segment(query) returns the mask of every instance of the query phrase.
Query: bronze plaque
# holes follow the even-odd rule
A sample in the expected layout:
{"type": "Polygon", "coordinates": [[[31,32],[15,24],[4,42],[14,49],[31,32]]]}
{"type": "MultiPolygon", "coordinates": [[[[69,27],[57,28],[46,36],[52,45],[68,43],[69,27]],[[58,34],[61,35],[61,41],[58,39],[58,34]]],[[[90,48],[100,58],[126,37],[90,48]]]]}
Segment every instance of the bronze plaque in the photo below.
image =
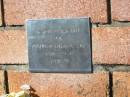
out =
{"type": "Polygon", "coordinates": [[[28,50],[29,66],[29,70],[32,72],[90,72],[92,71],[92,67],[91,48],[91,42],[90,27],[90,23],[89,18],[70,18],[65,19],[45,19],[29,20],[26,22],[26,26],[28,43],[28,50]]]}

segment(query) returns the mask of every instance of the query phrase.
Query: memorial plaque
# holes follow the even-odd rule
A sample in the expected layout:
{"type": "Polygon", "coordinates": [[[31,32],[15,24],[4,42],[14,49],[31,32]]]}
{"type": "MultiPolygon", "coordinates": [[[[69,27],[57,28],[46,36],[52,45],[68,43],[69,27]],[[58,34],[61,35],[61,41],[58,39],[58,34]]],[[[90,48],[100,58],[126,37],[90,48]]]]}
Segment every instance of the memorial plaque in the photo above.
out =
{"type": "Polygon", "coordinates": [[[89,18],[68,18],[66,19],[45,19],[29,20],[26,22],[26,26],[28,43],[28,50],[29,66],[29,70],[32,72],[91,72],[91,63],[92,65],[91,58],[91,46],[90,23],[89,18]]]}

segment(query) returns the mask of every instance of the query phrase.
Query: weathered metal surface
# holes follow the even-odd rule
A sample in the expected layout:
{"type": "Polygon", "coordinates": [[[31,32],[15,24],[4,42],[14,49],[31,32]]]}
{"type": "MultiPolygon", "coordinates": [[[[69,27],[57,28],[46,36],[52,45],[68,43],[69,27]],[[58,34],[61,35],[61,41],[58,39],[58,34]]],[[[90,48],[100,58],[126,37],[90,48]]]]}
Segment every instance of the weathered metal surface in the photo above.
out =
{"type": "Polygon", "coordinates": [[[26,23],[27,34],[28,44],[28,50],[29,66],[29,70],[32,72],[91,72],[91,46],[90,29],[90,25],[89,18],[73,18],[69,19],[46,19],[32,20],[28,20],[26,23]]]}

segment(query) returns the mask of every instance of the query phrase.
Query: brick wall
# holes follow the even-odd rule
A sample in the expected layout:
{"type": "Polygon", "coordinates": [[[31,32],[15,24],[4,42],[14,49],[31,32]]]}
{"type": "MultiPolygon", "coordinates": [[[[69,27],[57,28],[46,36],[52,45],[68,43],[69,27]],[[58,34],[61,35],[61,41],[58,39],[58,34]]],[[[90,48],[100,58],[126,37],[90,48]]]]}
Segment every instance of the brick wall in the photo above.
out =
{"type": "Polygon", "coordinates": [[[130,11],[129,13],[130,5],[130,0],[1,0],[0,3],[0,64],[0,95],[5,93],[16,92],[20,90],[20,86],[24,84],[29,84],[32,88],[32,92],[31,94],[35,97],[129,97],[130,95],[130,50],[130,11]],[[91,17],[92,23],[92,43],[93,67],[94,73],[84,74],[80,74],[44,73],[28,73],[28,65],[26,41],[26,34],[24,24],[25,19],[48,18],[71,17],[83,17],[87,16],[91,17]]]}

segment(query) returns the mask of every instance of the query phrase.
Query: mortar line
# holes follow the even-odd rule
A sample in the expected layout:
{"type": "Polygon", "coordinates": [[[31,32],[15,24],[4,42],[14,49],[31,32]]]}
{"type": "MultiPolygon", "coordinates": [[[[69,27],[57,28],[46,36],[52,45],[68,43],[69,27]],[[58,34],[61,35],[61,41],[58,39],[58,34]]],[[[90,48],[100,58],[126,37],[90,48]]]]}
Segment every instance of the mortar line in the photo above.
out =
{"type": "Polygon", "coordinates": [[[111,24],[112,22],[112,18],[111,5],[111,0],[107,0],[107,14],[108,24],[111,24]]]}
{"type": "Polygon", "coordinates": [[[113,97],[113,76],[112,72],[109,72],[109,97],[113,97]]]}
{"type": "Polygon", "coordinates": [[[5,92],[7,95],[9,92],[9,88],[8,83],[9,85],[8,80],[8,74],[6,70],[4,70],[4,80],[5,92]]]}
{"type": "Polygon", "coordinates": [[[4,2],[5,1],[1,0],[1,13],[2,25],[4,27],[6,26],[5,19],[5,15],[4,6],[4,2]]]}

